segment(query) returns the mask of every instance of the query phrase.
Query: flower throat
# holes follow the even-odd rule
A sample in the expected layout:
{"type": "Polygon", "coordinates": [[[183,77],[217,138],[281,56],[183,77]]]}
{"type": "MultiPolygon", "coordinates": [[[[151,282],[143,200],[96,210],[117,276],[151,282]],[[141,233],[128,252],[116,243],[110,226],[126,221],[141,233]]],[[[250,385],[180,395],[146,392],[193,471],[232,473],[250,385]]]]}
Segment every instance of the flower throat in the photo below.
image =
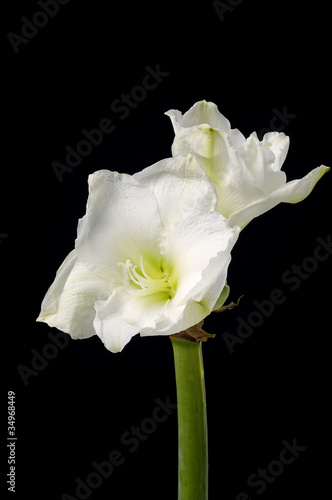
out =
{"type": "Polygon", "coordinates": [[[174,295],[174,291],[170,282],[170,275],[167,273],[163,273],[161,278],[157,279],[150,277],[146,272],[143,265],[143,258],[141,254],[140,261],[140,266],[141,274],[136,270],[137,266],[132,264],[130,260],[128,259],[125,264],[119,261],[118,265],[123,267],[124,273],[124,286],[127,293],[133,296],[143,296],[154,295],[152,294],[163,292],[168,294],[171,299],[174,295]]]}

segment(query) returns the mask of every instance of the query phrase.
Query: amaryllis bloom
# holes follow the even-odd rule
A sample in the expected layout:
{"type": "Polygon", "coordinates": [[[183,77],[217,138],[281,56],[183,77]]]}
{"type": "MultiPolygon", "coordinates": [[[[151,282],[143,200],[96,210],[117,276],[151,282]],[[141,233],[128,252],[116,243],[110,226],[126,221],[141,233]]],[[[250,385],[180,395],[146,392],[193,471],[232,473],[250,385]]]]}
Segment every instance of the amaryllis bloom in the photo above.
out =
{"type": "Polygon", "coordinates": [[[218,209],[227,219],[231,227],[237,225],[242,228],[254,218],[264,213],[281,202],[296,203],[301,201],[308,196],[317,182],[330,168],[323,166],[317,167],[301,179],[286,182],[286,175],[281,169],[287,154],[289,146],[289,139],[284,133],[272,132],[265,134],[261,142],[255,132],[246,139],[238,129],[231,129],[230,123],[219,111],[214,103],[202,101],[197,103],[184,114],[177,110],[171,110],[166,113],[171,119],[175,133],[175,137],[172,147],[172,155],[194,153],[207,174],[214,183],[218,196],[218,209]]]}
{"type": "Polygon", "coordinates": [[[164,160],[132,176],[104,170],[97,171],[89,177],[89,194],[85,216],[79,220],[75,249],[66,257],[44,299],[38,319],[69,334],[74,338],[86,338],[96,334],[101,338],[107,348],[114,352],[121,351],[134,335],[168,335],[180,332],[198,323],[220,304],[219,299],[225,286],[231,250],[238,236],[239,228],[230,228],[225,219],[217,210],[217,196],[213,185],[192,154],[164,160]]]}

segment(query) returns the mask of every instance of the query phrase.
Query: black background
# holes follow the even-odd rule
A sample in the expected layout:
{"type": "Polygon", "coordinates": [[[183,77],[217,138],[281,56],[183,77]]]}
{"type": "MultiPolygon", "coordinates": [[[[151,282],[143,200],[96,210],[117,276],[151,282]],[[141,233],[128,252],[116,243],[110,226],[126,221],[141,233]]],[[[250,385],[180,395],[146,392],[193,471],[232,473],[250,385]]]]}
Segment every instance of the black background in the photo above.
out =
{"type": "MultiPolygon", "coordinates": [[[[273,120],[275,109],[297,115],[283,126],[292,143],[284,168],[289,180],[301,177],[320,164],[331,165],[331,122],[329,6],[325,4],[281,1],[277,3],[245,0],[226,12],[222,21],[211,1],[151,3],[69,2],[16,53],[6,36],[10,32],[21,34],[23,15],[30,19],[40,8],[36,1],[16,1],[8,4],[3,30],[3,143],[0,262],[2,291],[2,361],[4,385],[2,431],[3,471],[8,471],[6,444],[6,391],[16,393],[16,492],[9,497],[57,500],[65,493],[75,496],[75,478],[86,479],[93,470],[92,463],[107,460],[110,452],[119,449],[126,459],[88,498],[98,499],[177,498],[177,427],[175,410],[133,453],[121,441],[121,435],[151,416],[157,400],[176,402],[172,350],[168,337],[134,338],[119,355],[108,352],[97,337],[83,341],[71,341],[43,368],[28,377],[26,386],[16,367],[20,365],[30,368],[34,353],[45,353],[50,327],[35,323],[43,297],[63,259],[73,247],[78,219],[85,213],[88,174],[101,168],[133,173],[169,155],[174,132],[164,112],[173,107],[184,112],[200,99],[212,100],[232,123],[246,135],[283,122],[273,120]],[[59,183],[51,165],[53,161],[64,163],[67,145],[74,147],[83,139],[82,130],[95,128],[103,117],[112,119],[116,129],[59,183]],[[113,101],[142,83],[147,67],[157,67],[169,75],[122,120],[110,108],[113,101]]],[[[252,222],[240,235],[229,270],[230,301],[245,294],[238,308],[207,319],[206,329],[217,336],[203,346],[209,419],[210,500],[234,499],[243,491],[254,499],[322,498],[331,491],[326,449],[331,445],[328,408],[330,364],[331,257],[319,265],[293,292],[281,276],[313,255],[319,237],[326,240],[331,231],[331,172],[326,175],[306,200],[296,205],[280,205],[252,222]],[[224,332],[236,334],[238,316],[246,320],[255,307],[253,301],[267,300],[274,289],[282,290],[285,301],[231,353],[224,340],[224,332]],[[246,483],[249,476],[279,457],[284,441],[293,442],[307,448],[260,494],[246,483]]]]}

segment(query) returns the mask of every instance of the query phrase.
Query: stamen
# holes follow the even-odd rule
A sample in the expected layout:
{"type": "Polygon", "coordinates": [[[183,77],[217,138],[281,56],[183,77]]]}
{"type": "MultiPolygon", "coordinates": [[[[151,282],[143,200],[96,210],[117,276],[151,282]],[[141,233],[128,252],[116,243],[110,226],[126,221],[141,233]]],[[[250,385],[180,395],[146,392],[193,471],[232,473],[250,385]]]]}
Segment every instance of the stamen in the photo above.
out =
{"type": "Polygon", "coordinates": [[[171,298],[174,292],[171,285],[169,282],[169,276],[166,272],[160,279],[151,278],[144,269],[142,255],[140,261],[141,272],[143,276],[137,272],[137,266],[132,264],[130,260],[128,259],[125,264],[119,261],[118,265],[123,267],[124,273],[124,287],[127,292],[128,293],[133,296],[145,296],[160,292],[167,292],[171,298]]]}
{"type": "Polygon", "coordinates": [[[144,275],[148,280],[149,278],[149,277],[146,273],[144,269],[143,262],[143,257],[141,254],[140,258],[140,262],[141,270],[144,275]]]}

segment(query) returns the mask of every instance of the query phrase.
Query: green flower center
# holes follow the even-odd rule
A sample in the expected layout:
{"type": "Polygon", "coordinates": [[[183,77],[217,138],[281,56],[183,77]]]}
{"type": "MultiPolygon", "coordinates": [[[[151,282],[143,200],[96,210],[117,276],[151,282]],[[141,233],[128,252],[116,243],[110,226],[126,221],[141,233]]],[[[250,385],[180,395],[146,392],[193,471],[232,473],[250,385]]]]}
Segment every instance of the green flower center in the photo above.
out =
{"type": "Polygon", "coordinates": [[[128,294],[136,297],[139,296],[146,296],[158,293],[163,292],[168,294],[168,298],[172,298],[174,295],[174,291],[170,281],[170,273],[160,271],[160,278],[151,278],[146,272],[143,265],[143,258],[141,254],[140,261],[140,273],[137,269],[137,266],[132,264],[129,258],[124,265],[123,261],[117,264],[122,267],[124,271],[124,279],[123,281],[124,287],[128,294]]]}

